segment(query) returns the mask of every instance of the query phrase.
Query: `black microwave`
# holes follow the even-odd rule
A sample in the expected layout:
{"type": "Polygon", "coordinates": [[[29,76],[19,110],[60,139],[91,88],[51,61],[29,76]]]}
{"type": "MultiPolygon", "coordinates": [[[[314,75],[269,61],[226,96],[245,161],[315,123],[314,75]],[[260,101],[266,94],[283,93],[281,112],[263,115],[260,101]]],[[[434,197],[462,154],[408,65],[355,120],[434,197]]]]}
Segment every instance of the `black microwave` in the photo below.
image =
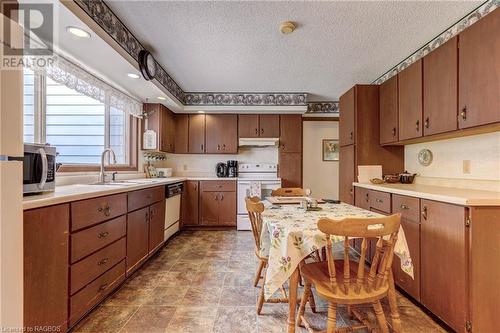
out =
{"type": "Polygon", "coordinates": [[[23,194],[29,194],[54,191],[55,187],[56,150],[56,148],[46,144],[29,144],[25,143],[24,146],[23,171],[23,194]]]}

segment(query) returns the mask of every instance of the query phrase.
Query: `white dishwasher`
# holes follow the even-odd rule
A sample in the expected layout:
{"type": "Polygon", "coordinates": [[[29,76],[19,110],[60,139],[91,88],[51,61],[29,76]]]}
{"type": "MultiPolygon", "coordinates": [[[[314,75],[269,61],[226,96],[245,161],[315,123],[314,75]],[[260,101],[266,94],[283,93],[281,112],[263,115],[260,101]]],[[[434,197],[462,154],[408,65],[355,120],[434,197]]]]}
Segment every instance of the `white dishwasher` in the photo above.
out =
{"type": "Polygon", "coordinates": [[[180,230],[180,220],[181,200],[181,196],[183,189],[183,183],[181,182],[166,185],[166,199],[165,212],[164,239],[165,241],[173,235],[180,230]]]}

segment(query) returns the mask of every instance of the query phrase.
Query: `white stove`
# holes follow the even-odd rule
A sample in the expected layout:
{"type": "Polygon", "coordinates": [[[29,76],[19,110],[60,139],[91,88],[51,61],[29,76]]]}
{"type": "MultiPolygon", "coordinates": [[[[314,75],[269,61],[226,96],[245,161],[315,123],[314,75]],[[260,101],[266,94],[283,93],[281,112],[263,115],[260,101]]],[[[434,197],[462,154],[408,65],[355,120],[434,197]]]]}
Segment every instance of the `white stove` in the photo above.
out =
{"type": "Polygon", "coordinates": [[[261,199],[271,195],[272,190],[276,189],[281,187],[281,180],[277,174],[278,167],[277,164],[271,163],[240,163],[238,166],[237,196],[237,230],[251,230],[251,226],[245,204],[245,198],[251,194],[250,189],[252,184],[257,183],[259,184],[261,189],[260,194],[261,199]]]}

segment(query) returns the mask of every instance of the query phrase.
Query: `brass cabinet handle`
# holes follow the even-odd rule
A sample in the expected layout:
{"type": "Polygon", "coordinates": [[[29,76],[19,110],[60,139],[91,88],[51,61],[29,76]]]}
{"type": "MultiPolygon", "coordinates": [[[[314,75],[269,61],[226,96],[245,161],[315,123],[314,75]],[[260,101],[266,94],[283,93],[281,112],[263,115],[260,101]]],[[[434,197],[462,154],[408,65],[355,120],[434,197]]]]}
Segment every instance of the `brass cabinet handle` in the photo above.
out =
{"type": "Polygon", "coordinates": [[[217,202],[218,198],[218,194],[216,194],[214,198],[214,200],[216,200],[217,202]]]}
{"type": "Polygon", "coordinates": [[[149,219],[149,213],[147,212],[146,211],[145,215],[146,223],[149,219]]]}
{"type": "Polygon", "coordinates": [[[224,150],[226,150],[226,146],[224,143],[222,146],[222,150],[226,151],[224,150]]]}
{"type": "Polygon", "coordinates": [[[102,285],[101,285],[98,290],[98,291],[102,291],[106,289],[108,286],[108,284],[106,283],[102,285]]]}
{"type": "Polygon", "coordinates": [[[150,219],[154,219],[153,218],[155,214],[155,211],[153,210],[151,210],[150,213],[150,219]]]}
{"type": "Polygon", "coordinates": [[[461,111],[460,113],[460,117],[464,120],[468,119],[467,118],[467,106],[464,106],[461,111]]]}
{"type": "Polygon", "coordinates": [[[400,207],[401,209],[408,210],[410,209],[409,206],[405,205],[406,204],[401,204],[400,207]]]}
{"type": "Polygon", "coordinates": [[[262,127],[261,129],[261,134],[265,133],[264,132],[264,129],[262,127]]]}
{"type": "Polygon", "coordinates": [[[217,145],[217,149],[219,152],[220,148],[220,144],[217,145]]]}
{"type": "Polygon", "coordinates": [[[426,206],[424,206],[422,210],[422,217],[425,219],[423,220],[427,220],[428,216],[428,211],[426,206]]]}
{"type": "Polygon", "coordinates": [[[98,238],[106,238],[109,234],[109,232],[105,231],[107,232],[102,232],[98,234],[98,238]]]}
{"type": "Polygon", "coordinates": [[[101,260],[96,264],[99,266],[101,266],[107,264],[109,262],[109,258],[105,258],[101,260]]]}
{"type": "Polygon", "coordinates": [[[224,198],[223,193],[221,193],[220,196],[220,197],[221,202],[224,198]]]}
{"type": "Polygon", "coordinates": [[[421,121],[417,120],[415,125],[417,133],[420,129],[420,122],[421,121]]]}
{"type": "Polygon", "coordinates": [[[259,132],[257,128],[255,128],[255,134],[258,134],[259,132]]]}
{"type": "Polygon", "coordinates": [[[366,202],[369,202],[369,193],[366,193],[365,196],[366,202]]]}
{"type": "Polygon", "coordinates": [[[376,200],[377,203],[383,203],[383,200],[378,198],[376,200]]]}
{"type": "Polygon", "coordinates": [[[202,143],[201,145],[201,151],[205,150],[204,149],[204,145],[202,143]]]}
{"type": "Polygon", "coordinates": [[[108,203],[107,202],[105,207],[100,207],[98,208],[98,212],[103,212],[105,216],[110,216],[110,210],[111,210],[108,203]]]}
{"type": "Polygon", "coordinates": [[[350,136],[350,140],[353,140],[353,133],[351,130],[350,134],[349,138],[350,136]]]}
{"type": "Polygon", "coordinates": [[[425,128],[429,128],[430,125],[429,118],[428,116],[425,120],[425,124],[424,122],[425,128]]]}
{"type": "Polygon", "coordinates": [[[392,136],[395,137],[396,135],[396,127],[393,127],[392,132],[392,136]]]}

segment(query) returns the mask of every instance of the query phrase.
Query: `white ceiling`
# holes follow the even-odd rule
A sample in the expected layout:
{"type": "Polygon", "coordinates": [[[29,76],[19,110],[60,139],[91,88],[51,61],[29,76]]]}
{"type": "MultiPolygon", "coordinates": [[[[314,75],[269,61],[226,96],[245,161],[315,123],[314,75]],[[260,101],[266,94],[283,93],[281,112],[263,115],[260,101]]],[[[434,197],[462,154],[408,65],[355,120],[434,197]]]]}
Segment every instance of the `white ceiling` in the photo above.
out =
{"type": "Polygon", "coordinates": [[[312,101],[335,100],[354,83],[369,83],[433,38],[478,6],[482,1],[389,1],[347,2],[255,2],[128,1],[108,0],[107,4],[146,47],[150,48],[157,59],[185,91],[198,92],[308,92],[312,101]],[[291,20],[297,23],[298,29],[291,35],[283,35],[277,30],[281,21],[291,20]]]}

